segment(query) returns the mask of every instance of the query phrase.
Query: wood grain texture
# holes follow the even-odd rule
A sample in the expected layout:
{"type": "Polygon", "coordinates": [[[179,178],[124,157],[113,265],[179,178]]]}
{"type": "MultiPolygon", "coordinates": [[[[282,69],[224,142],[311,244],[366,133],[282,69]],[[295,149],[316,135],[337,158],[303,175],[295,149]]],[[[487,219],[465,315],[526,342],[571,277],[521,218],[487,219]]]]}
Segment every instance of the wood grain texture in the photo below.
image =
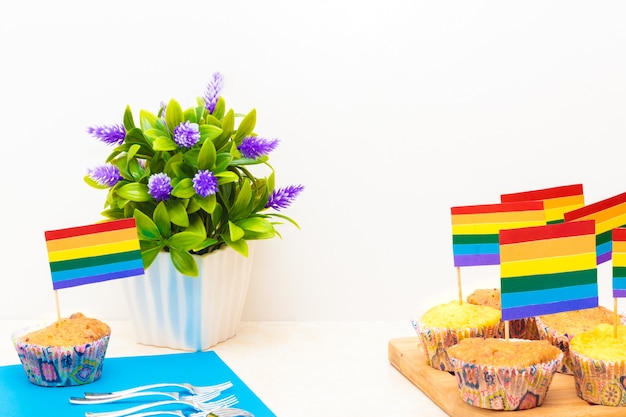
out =
{"type": "Polygon", "coordinates": [[[449,415],[454,417],[458,416],[477,417],[489,416],[494,417],[510,414],[526,417],[543,416],[590,417],[600,416],[605,417],[626,415],[626,408],[591,405],[577,396],[575,389],[573,376],[561,374],[555,375],[544,402],[540,407],[521,411],[498,411],[482,409],[468,405],[461,399],[455,377],[450,373],[437,370],[427,365],[425,356],[420,346],[418,337],[391,339],[388,344],[388,359],[393,366],[422,391],[445,412],[449,415]]]}

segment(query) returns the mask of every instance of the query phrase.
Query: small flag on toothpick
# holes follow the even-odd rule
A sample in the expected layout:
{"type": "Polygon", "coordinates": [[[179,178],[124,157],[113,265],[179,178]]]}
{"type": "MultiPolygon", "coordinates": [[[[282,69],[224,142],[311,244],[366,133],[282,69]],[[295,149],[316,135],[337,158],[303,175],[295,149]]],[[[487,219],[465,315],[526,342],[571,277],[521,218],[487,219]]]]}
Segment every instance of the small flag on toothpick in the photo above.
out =
{"type": "Polygon", "coordinates": [[[54,290],[138,275],[142,275],[144,271],[139,242],[134,218],[128,218],[89,225],[49,231],[45,231],[45,236],[54,290]]]}
{"type": "Polygon", "coordinates": [[[559,224],[500,231],[501,259],[501,290],[502,318],[505,322],[516,319],[594,307],[598,307],[598,293],[594,220],[559,224]]]}
{"type": "Polygon", "coordinates": [[[501,202],[543,201],[544,205],[546,220],[548,224],[559,223],[564,222],[564,213],[575,210],[584,206],[583,184],[574,184],[572,185],[567,185],[528,191],[505,194],[501,194],[501,202]]]}

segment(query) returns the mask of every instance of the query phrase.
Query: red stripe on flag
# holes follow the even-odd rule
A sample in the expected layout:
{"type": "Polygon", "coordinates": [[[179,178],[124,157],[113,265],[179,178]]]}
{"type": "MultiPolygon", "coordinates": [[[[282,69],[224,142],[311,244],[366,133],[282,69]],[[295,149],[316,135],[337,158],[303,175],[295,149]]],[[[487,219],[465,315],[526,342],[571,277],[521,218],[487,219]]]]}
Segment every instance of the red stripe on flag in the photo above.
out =
{"type": "Polygon", "coordinates": [[[516,193],[502,194],[501,199],[502,203],[511,202],[531,200],[541,200],[572,196],[583,194],[583,184],[576,184],[574,185],[561,186],[537,190],[528,191],[516,193]]]}
{"type": "Polygon", "coordinates": [[[586,220],[577,222],[555,224],[546,226],[535,226],[522,228],[501,230],[499,236],[500,245],[511,244],[558,238],[595,234],[595,220],[586,220]]]}
{"type": "Polygon", "coordinates": [[[135,219],[133,218],[124,219],[104,222],[91,225],[74,227],[49,231],[44,232],[46,241],[66,238],[98,233],[110,231],[136,227],[135,219]]]}
{"type": "Polygon", "coordinates": [[[564,215],[564,219],[566,222],[571,221],[587,216],[591,214],[600,212],[612,207],[616,206],[622,203],[626,202],[626,192],[621,194],[617,195],[580,208],[566,213],[564,215]]]}
{"type": "Polygon", "coordinates": [[[451,215],[472,214],[480,214],[506,212],[527,211],[539,210],[538,211],[543,210],[543,201],[525,201],[523,202],[516,202],[492,204],[451,207],[451,215]]]}
{"type": "Polygon", "coordinates": [[[614,228],[616,229],[612,229],[612,240],[615,241],[619,241],[621,242],[626,241],[626,228],[614,228]]]}

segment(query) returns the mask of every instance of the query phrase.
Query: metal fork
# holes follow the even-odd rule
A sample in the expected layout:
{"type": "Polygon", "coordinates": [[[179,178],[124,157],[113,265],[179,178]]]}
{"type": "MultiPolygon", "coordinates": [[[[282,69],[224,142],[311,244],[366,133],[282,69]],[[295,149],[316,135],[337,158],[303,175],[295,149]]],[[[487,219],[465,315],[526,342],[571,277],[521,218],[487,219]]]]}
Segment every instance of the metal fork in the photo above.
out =
{"type": "Polygon", "coordinates": [[[218,390],[222,391],[233,386],[232,382],[228,381],[227,382],[209,386],[196,386],[186,383],[158,383],[139,386],[118,391],[102,393],[87,392],[83,393],[85,398],[96,398],[100,399],[109,398],[127,395],[142,391],[168,387],[177,387],[186,390],[191,394],[201,394],[218,390]]]}
{"type": "Polygon", "coordinates": [[[253,414],[246,410],[235,408],[226,407],[222,408],[219,408],[210,412],[202,411],[198,412],[186,413],[181,410],[151,411],[128,415],[125,417],[146,417],[162,415],[173,415],[179,417],[254,417],[253,414]]]}
{"type": "MultiPolygon", "coordinates": [[[[206,413],[210,413],[217,409],[222,408],[229,407],[238,403],[238,400],[233,394],[223,399],[215,401],[202,403],[201,400],[172,400],[153,402],[144,404],[120,410],[105,412],[86,412],[84,417],[120,417],[125,416],[155,407],[166,405],[185,405],[193,408],[197,411],[203,411],[206,413]]],[[[203,393],[196,397],[202,397],[203,393]]]]}
{"type": "Polygon", "coordinates": [[[110,403],[125,400],[131,398],[151,396],[164,396],[176,400],[204,402],[211,400],[218,397],[222,391],[216,388],[214,391],[208,391],[205,393],[199,395],[195,394],[187,395],[182,395],[178,392],[148,391],[144,391],[134,392],[116,396],[100,396],[78,397],[70,397],[69,402],[73,404],[99,404],[110,403]]]}

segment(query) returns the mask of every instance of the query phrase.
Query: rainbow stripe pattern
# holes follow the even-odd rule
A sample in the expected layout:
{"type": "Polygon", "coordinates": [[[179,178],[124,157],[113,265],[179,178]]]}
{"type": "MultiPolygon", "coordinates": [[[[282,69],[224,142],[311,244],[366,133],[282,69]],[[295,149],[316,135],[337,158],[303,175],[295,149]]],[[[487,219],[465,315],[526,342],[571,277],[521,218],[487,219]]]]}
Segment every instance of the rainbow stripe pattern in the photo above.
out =
{"type": "Polygon", "coordinates": [[[509,229],[542,225],[546,225],[543,201],[527,201],[521,202],[493,204],[451,207],[454,265],[458,267],[486,265],[499,265],[500,259],[499,232],[504,229],[509,229]]]}
{"type": "Polygon", "coordinates": [[[564,213],[578,209],[584,206],[583,184],[568,185],[516,193],[504,194],[501,195],[501,202],[543,201],[547,224],[559,223],[564,222],[564,213]]]}
{"type": "Polygon", "coordinates": [[[613,290],[613,298],[619,298],[626,297],[626,228],[617,228],[612,230],[612,264],[613,280],[612,284],[613,290]]]}
{"type": "Polygon", "coordinates": [[[564,217],[566,222],[585,220],[595,220],[596,238],[596,253],[598,265],[610,260],[612,252],[612,230],[619,227],[626,226],[626,193],[623,193],[597,202],[569,212],[565,213],[564,217]]]}
{"type": "Polygon", "coordinates": [[[566,311],[589,308],[598,306],[598,294],[595,237],[595,225],[593,220],[576,222],[552,224],[543,226],[506,230],[500,231],[500,256],[502,320],[511,320],[566,311]]]}
{"type": "Polygon", "coordinates": [[[134,218],[131,218],[44,232],[45,236],[54,290],[143,274],[144,272],[136,226],[134,218]]]}

